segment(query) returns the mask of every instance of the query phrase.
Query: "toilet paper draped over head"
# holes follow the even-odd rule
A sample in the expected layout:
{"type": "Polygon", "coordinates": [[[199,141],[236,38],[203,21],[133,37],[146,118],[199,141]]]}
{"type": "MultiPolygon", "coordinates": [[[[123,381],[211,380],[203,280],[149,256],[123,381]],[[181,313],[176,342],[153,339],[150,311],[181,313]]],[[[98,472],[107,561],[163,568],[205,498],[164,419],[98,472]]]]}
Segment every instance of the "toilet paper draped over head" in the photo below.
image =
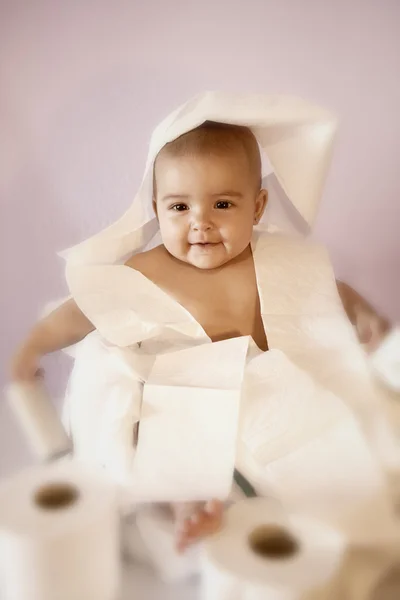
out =
{"type": "Polygon", "coordinates": [[[267,211],[259,227],[271,230],[278,229],[305,232],[312,226],[317,211],[331,156],[337,125],[336,117],[325,110],[296,97],[257,95],[235,95],[222,93],[208,92],[197,96],[174,111],[156,127],[152,135],[146,167],[141,185],[129,210],[116,222],[104,230],[62,254],[70,264],[113,264],[149,245],[159,230],[152,206],[154,160],[163,146],[207,121],[212,121],[249,127],[256,137],[259,145],[270,163],[270,167],[265,165],[263,175],[270,175],[272,170],[276,179],[269,190],[270,198],[267,211]]]}

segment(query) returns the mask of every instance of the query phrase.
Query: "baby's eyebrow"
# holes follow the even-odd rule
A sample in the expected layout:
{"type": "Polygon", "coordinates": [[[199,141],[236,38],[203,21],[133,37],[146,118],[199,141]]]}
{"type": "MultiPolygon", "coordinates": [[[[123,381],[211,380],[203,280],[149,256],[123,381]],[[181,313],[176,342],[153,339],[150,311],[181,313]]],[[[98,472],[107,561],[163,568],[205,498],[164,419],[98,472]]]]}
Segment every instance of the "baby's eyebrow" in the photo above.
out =
{"type": "MultiPolygon", "coordinates": [[[[212,198],[223,197],[235,198],[238,199],[243,198],[243,194],[237,191],[229,190],[222,191],[212,194],[212,198]]],[[[168,194],[161,198],[161,202],[174,201],[185,201],[189,200],[191,196],[188,194],[168,194]]]]}
{"type": "Polygon", "coordinates": [[[235,198],[242,198],[243,196],[243,194],[239,192],[230,190],[226,190],[228,191],[224,191],[213,194],[213,197],[219,197],[221,196],[235,198]]]}
{"type": "Polygon", "coordinates": [[[160,199],[164,202],[165,201],[178,200],[182,201],[184,200],[188,200],[190,196],[185,194],[169,194],[160,199]]]}

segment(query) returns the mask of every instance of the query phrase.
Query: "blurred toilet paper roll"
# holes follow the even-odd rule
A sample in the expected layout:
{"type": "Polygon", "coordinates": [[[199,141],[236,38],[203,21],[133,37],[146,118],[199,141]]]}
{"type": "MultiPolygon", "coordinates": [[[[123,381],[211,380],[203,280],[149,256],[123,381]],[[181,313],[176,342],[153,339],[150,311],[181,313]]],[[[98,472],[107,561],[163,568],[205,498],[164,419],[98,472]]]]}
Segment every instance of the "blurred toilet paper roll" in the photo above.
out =
{"type": "Polygon", "coordinates": [[[101,475],[78,468],[72,461],[31,468],[3,482],[0,486],[0,596],[2,600],[114,600],[118,591],[120,562],[119,521],[115,491],[105,483],[101,475]]]}
{"type": "Polygon", "coordinates": [[[252,498],[234,505],[227,511],[225,524],[221,532],[210,538],[205,545],[202,581],[202,600],[296,600],[309,597],[308,593],[327,584],[339,567],[345,548],[345,541],[340,533],[313,519],[295,515],[286,514],[278,508],[275,502],[268,499],[252,498]]]}
{"type": "Polygon", "coordinates": [[[24,432],[33,451],[41,460],[51,460],[68,453],[72,450],[72,445],[54,405],[53,405],[42,381],[38,378],[36,382],[18,383],[13,383],[6,388],[6,396],[11,407],[24,432]]]}

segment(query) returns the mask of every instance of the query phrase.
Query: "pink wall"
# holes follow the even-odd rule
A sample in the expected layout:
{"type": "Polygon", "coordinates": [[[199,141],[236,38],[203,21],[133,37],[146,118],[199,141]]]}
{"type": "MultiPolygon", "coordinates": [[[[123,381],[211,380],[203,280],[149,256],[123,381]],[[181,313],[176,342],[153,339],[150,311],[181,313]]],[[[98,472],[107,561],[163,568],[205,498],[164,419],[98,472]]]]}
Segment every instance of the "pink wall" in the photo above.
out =
{"type": "MultiPolygon", "coordinates": [[[[141,178],[150,131],[160,118],[176,105],[203,89],[245,90],[302,95],[333,109],[342,119],[341,133],[316,232],[330,247],[338,274],[356,286],[392,318],[400,319],[400,236],[400,191],[398,159],[400,152],[400,66],[400,3],[395,0],[203,0],[79,2],[2,0],[0,7],[0,128],[1,320],[0,361],[2,373],[9,355],[45,302],[64,293],[63,266],[55,253],[98,230],[125,211],[141,178]]],[[[1,402],[0,473],[27,460],[17,429],[1,402]],[[13,457],[5,458],[7,449],[13,457]]],[[[60,390],[68,365],[63,357],[53,357],[46,363],[53,391],[60,390]]]]}

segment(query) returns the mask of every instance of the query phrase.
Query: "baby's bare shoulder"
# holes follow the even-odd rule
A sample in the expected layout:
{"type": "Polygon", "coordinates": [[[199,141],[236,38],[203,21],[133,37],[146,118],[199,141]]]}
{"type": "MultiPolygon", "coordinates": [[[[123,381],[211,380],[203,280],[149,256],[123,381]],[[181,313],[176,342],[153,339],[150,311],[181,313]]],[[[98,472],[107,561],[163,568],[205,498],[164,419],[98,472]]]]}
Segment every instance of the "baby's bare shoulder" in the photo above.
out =
{"type": "Polygon", "coordinates": [[[164,246],[160,245],[155,248],[145,252],[135,254],[128,259],[125,263],[125,265],[142,273],[146,275],[154,269],[155,265],[159,266],[166,262],[166,254],[164,246]]]}

